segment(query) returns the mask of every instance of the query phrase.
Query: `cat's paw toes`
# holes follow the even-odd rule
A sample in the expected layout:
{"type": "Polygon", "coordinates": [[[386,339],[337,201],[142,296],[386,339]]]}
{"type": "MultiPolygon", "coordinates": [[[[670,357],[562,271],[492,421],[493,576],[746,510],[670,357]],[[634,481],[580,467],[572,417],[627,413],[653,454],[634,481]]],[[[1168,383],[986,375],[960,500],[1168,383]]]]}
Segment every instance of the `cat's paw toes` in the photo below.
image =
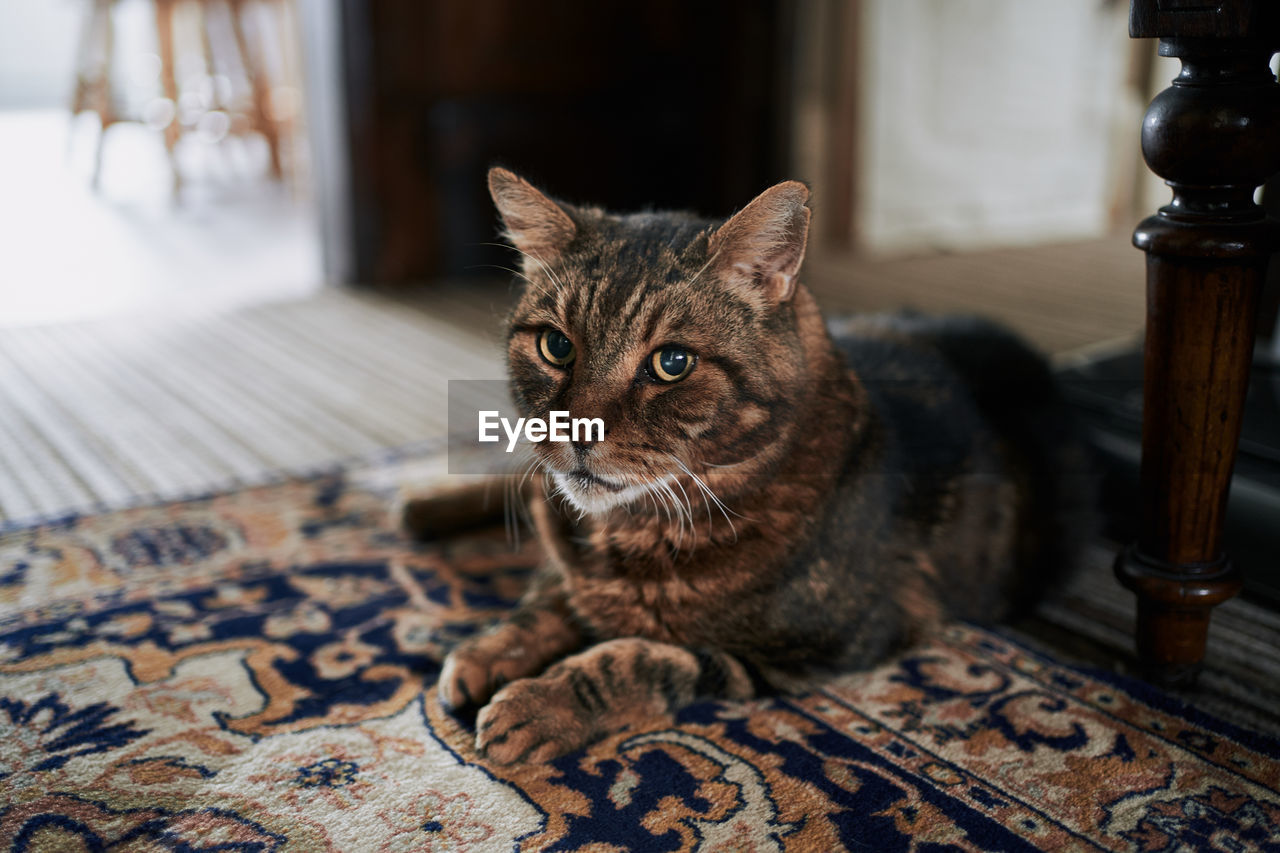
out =
{"type": "Polygon", "coordinates": [[[466,648],[459,648],[446,658],[439,677],[437,692],[441,705],[451,713],[467,708],[474,708],[484,704],[506,680],[494,672],[490,663],[482,656],[470,653],[466,648]]]}
{"type": "Polygon", "coordinates": [[[488,760],[498,764],[548,761],[586,745],[592,733],[591,721],[584,719],[571,696],[558,696],[554,683],[549,684],[542,679],[523,679],[512,683],[495,694],[492,701],[479,712],[476,723],[476,747],[488,760]]]}

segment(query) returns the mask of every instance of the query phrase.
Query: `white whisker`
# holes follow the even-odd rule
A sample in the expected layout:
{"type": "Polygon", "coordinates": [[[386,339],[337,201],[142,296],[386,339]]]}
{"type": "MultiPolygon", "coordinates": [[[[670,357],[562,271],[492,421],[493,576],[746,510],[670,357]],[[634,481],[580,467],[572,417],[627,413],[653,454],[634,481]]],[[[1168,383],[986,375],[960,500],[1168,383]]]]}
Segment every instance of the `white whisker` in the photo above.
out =
{"type": "MultiPolygon", "coordinates": [[[[482,242],[475,245],[490,246],[511,249],[534,262],[539,266],[554,286],[554,292],[539,287],[540,292],[548,296],[553,297],[566,289],[564,282],[557,276],[543,260],[536,255],[509,244],[492,242],[482,242]]],[[[532,286],[536,286],[528,275],[510,270],[521,277],[532,286]]]]}
{"type": "Polygon", "coordinates": [[[556,285],[558,289],[563,290],[567,289],[565,284],[540,257],[533,253],[526,252],[518,249],[517,250],[536,261],[540,266],[544,272],[556,285]]]}
{"type": "Polygon", "coordinates": [[[513,501],[511,475],[503,475],[503,521],[508,543],[514,551],[519,549],[519,536],[513,514],[513,501]]]}
{"type": "Polygon", "coordinates": [[[502,270],[520,278],[531,288],[535,290],[541,294],[550,298],[554,298],[556,294],[542,286],[537,282],[521,271],[499,264],[480,264],[469,267],[475,269],[488,268],[502,270]]]}
{"type": "Polygon", "coordinates": [[[672,480],[682,495],[693,543],[693,547],[696,548],[697,542],[696,526],[693,520],[693,516],[691,502],[687,493],[678,480],[672,480]]]}
{"type": "Polygon", "coordinates": [[[736,543],[737,539],[736,526],[731,518],[730,514],[747,521],[751,520],[727,507],[724,503],[704,481],[690,470],[683,462],[673,455],[668,454],[684,473],[690,477],[703,493],[705,498],[710,498],[723,515],[730,528],[736,543]]]}
{"type": "Polygon", "coordinates": [[[686,520],[685,508],[671,487],[670,480],[657,481],[670,502],[675,515],[675,519],[678,524],[677,531],[678,537],[675,549],[677,553],[682,549],[684,540],[686,520]]]}
{"type": "Polygon", "coordinates": [[[695,283],[698,279],[715,260],[719,256],[718,250],[716,253],[712,254],[704,264],[685,285],[686,287],[695,283]]]}

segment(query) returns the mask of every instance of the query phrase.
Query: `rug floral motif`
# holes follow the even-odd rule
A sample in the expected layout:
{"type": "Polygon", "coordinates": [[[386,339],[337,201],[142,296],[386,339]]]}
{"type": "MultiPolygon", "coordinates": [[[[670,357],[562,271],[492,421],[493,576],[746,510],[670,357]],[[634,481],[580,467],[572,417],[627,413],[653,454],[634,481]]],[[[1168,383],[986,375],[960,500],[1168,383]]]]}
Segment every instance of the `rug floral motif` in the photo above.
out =
{"type": "Polygon", "coordinates": [[[0,848],[12,850],[336,851],[661,850],[1280,850],[1280,746],[1217,721],[1138,683],[1057,663],[1003,634],[963,624],[887,663],[806,695],[737,703],[711,701],[624,731],[550,764],[493,768],[475,754],[467,727],[441,710],[432,690],[443,657],[455,643],[499,617],[517,598],[537,557],[534,545],[513,550],[500,529],[426,546],[406,542],[388,513],[400,467],[388,465],[196,500],[55,521],[0,536],[0,848]]]}

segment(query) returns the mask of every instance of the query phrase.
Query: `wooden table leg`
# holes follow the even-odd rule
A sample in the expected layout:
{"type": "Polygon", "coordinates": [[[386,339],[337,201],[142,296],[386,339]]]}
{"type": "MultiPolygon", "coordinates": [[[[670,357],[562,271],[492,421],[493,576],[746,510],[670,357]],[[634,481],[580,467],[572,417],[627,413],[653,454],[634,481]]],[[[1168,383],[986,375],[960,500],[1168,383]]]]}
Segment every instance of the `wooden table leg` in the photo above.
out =
{"type": "MultiPolygon", "coordinates": [[[[1138,596],[1137,649],[1149,676],[1168,685],[1192,682],[1203,661],[1211,608],[1237,594],[1242,581],[1223,550],[1222,533],[1231,475],[1236,455],[1253,346],[1258,294],[1270,254],[1280,246],[1280,227],[1253,202],[1253,189],[1280,168],[1280,88],[1268,66],[1273,44],[1262,38],[1164,38],[1160,53],[1181,58],[1184,67],[1178,78],[1152,102],[1144,121],[1142,138],[1145,160],[1173,189],[1173,201],[1137,227],[1133,243],[1147,253],[1148,316],[1145,349],[1140,539],[1116,560],[1117,577],[1138,596]]],[[[1133,35],[1155,35],[1134,24],[1133,35]]]]}

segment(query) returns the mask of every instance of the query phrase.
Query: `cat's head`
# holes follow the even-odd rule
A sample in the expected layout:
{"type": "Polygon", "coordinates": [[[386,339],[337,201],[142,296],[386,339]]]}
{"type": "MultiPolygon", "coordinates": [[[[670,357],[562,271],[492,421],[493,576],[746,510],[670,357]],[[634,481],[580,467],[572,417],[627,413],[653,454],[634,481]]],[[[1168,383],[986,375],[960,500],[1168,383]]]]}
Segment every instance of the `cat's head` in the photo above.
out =
{"type": "Polygon", "coordinates": [[[806,347],[796,319],[812,301],[797,282],[809,225],[808,188],[795,181],[771,187],[723,224],[676,213],[613,214],[554,201],[511,172],[494,168],[488,182],[511,243],[520,251],[523,292],[511,315],[508,330],[508,366],[513,397],[522,416],[547,419],[552,411],[568,411],[571,418],[600,418],[606,427],[603,441],[540,442],[533,449],[560,491],[582,512],[601,513],[625,504],[701,506],[708,499],[704,487],[721,499],[741,483],[736,474],[787,436],[806,370],[806,347]]]}

